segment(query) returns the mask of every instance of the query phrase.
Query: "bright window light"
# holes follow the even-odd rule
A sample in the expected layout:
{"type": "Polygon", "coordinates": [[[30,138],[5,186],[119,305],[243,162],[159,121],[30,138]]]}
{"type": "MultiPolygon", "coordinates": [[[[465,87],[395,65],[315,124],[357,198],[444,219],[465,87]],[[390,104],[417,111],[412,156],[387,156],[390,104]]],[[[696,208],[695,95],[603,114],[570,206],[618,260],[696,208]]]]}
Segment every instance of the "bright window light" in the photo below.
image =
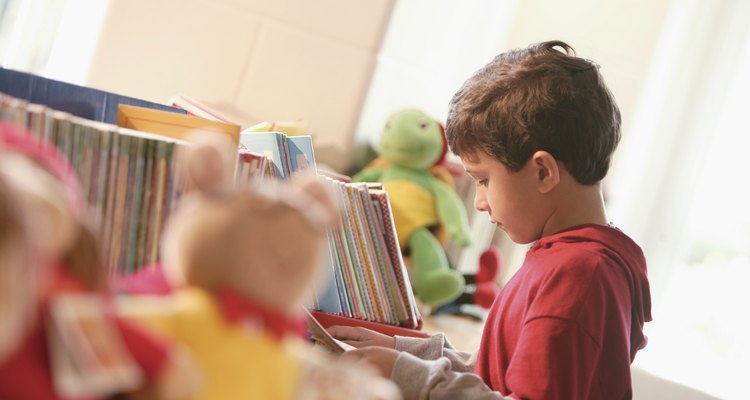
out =
{"type": "Polygon", "coordinates": [[[750,184],[748,178],[748,149],[750,145],[747,123],[747,95],[750,91],[750,41],[747,42],[742,63],[735,78],[714,133],[705,136],[711,139],[704,168],[698,179],[696,192],[688,219],[687,251],[670,277],[653,323],[647,325],[650,346],[638,356],[637,364],[653,373],[696,388],[725,399],[747,399],[746,379],[750,357],[750,313],[746,310],[750,300],[750,184]]]}

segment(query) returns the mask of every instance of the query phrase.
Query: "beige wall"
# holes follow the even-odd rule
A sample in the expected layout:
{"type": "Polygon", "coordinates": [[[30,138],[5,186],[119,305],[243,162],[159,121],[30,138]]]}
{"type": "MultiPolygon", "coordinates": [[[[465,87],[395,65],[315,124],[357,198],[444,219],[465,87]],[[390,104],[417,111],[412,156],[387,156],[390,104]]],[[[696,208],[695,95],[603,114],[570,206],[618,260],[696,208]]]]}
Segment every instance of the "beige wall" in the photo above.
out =
{"type": "MultiPolygon", "coordinates": [[[[334,146],[341,155],[348,149],[369,83],[394,0],[357,1],[337,0],[306,1],[302,0],[267,1],[261,0],[112,0],[93,59],[86,85],[165,103],[174,93],[188,95],[227,112],[245,125],[265,120],[282,120],[307,119],[315,139],[316,150],[334,146]]],[[[345,158],[337,157],[330,162],[345,165],[345,158]]]]}
{"type": "MultiPolygon", "coordinates": [[[[467,2],[448,0],[403,0],[396,3],[355,137],[358,142],[376,143],[384,122],[389,114],[402,107],[419,107],[443,121],[446,116],[449,102],[454,93],[468,77],[498,54],[509,49],[523,47],[531,43],[555,39],[564,40],[574,47],[580,56],[592,59],[601,65],[601,70],[621,109],[623,118],[623,147],[631,137],[630,128],[653,62],[656,45],[660,38],[672,0],[619,0],[603,2],[598,0],[561,1],[557,0],[474,0],[467,2]]],[[[485,214],[472,214],[474,246],[462,253],[459,270],[468,271],[476,267],[476,261],[489,242],[486,232],[493,232],[485,214]]],[[[513,244],[500,233],[506,263],[500,279],[507,280],[520,264],[525,253],[525,247],[513,244]]],[[[619,165],[614,163],[613,173],[619,165]]]]}
{"type": "Polygon", "coordinates": [[[589,0],[567,1],[543,0],[519,1],[516,16],[506,44],[507,48],[525,47],[530,43],[555,39],[566,41],[583,57],[592,59],[601,65],[601,71],[623,114],[623,130],[626,135],[653,59],[653,52],[660,37],[670,0],[626,0],[611,1],[589,0]]]}

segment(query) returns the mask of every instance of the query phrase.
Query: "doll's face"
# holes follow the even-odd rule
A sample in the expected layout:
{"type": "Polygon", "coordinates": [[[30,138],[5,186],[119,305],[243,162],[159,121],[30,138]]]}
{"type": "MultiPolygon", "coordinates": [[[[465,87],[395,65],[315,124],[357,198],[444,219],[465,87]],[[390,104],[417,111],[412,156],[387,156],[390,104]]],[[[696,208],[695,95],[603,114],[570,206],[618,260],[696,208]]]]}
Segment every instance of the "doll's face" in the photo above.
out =
{"type": "Polygon", "coordinates": [[[55,259],[65,253],[75,239],[77,232],[77,224],[67,199],[63,186],[55,177],[29,158],[21,154],[6,153],[0,156],[0,173],[18,197],[19,204],[24,208],[28,221],[29,236],[36,250],[41,253],[42,258],[55,259]]]}
{"type": "Polygon", "coordinates": [[[179,208],[171,215],[163,245],[164,260],[169,270],[175,270],[184,277],[186,283],[212,290],[230,288],[251,299],[282,313],[297,313],[303,301],[310,298],[310,288],[314,285],[321,270],[321,257],[325,248],[326,228],[337,223],[338,214],[333,199],[327,192],[323,183],[313,175],[297,175],[294,186],[268,184],[261,188],[238,189],[229,184],[234,170],[221,161],[236,159],[236,144],[218,142],[211,137],[197,139],[195,146],[186,147],[183,158],[188,176],[194,184],[195,191],[182,199],[179,208]]]}
{"type": "Polygon", "coordinates": [[[38,271],[34,271],[30,255],[31,247],[23,211],[19,204],[12,188],[8,185],[0,173],[0,364],[14,349],[19,343],[26,329],[34,318],[33,308],[35,303],[34,279],[38,271]]]}
{"type": "Polygon", "coordinates": [[[249,255],[246,271],[238,271],[237,282],[258,301],[283,312],[294,313],[301,304],[311,296],[310,289],[318,279],[321,269],[325,237],[322,231],[316,231],[307,226],[299,214],[286,211],[284,215],[280,215],[265,228],[257,233],[254,255],[249,255]]]}
{"type": "Polygon", "coordinates": [[[442,153],[443,145],[443,136],[441,128],[438,122],[427,115],[417,110],[402,110],[391,115],[381,135],[379,146],[379,153],[393,163],[397,165],[418,169],[428,168],[436,162],[442,153]]]}
{"type": "Polygon", "coordinates": [[[230,287],[248,297],[282,313],[296,313],[300,305],[310,297],[310,289],[315,284],[320,273],[325,246],[325,231],[314,227],[300,209],[278,200],[263,199],[255,195],[237,194],[229,198],[200,200],[174,216],[166,244],[167,264],[175,264],[184,272],[187,283],[211,289],[230,287]]]}

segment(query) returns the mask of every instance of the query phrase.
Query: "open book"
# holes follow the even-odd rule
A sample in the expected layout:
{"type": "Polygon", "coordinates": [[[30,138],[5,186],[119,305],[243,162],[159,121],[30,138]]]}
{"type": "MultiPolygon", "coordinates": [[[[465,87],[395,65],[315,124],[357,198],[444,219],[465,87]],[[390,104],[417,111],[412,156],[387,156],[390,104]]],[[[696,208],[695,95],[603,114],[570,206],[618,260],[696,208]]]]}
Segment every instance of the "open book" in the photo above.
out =
{"type": "Polygon", "coordinates": [[[328,350],[335,353],[341,353],[355,348],[331,336],[325,329],[306,308],[305,311],[308,324],[308,329],[312,339],[315,343],[324,347],[328,350]]]}

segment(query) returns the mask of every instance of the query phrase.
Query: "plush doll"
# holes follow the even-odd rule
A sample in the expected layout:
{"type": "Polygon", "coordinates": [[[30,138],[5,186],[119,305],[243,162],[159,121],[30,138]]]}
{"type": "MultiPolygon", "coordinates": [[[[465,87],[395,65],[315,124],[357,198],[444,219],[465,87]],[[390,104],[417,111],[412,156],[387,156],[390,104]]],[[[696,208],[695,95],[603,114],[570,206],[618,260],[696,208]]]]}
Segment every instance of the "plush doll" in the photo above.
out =
{"type": "Polygon", "coordinates": [[[22,210],[5,179],[0,174],[0,366],[19,344],[34,322],[33,318],[36,301],[35,275],[32,268],[30,240],[26,223],[22,210]]]}
{"type": "Polygon", "coordinates": [[[500,291],[500,287],[497,281],[502,263],[501,253],[496,246],[491,246],[481,254],[479,258],[479,266],[477,272],[473,273],[468,273],[463,275],[466,282],[466,290],[457,298],[453,301],[437,308],[432,311],[432,315],[445,314],[461,315],[470,317],[480,321],[484,319],[485,315],[484,311],[490,308],[500,291]],[[465,305],[469,305],[474,307],[462,307],[465,305]]]}
{"type": "Polygon", "coordinates": [[[200,364],[204,377],[204,388],[195,398],[216,399],[371,398],[375,391],[394,388],[357,368],[349,368],[308,355],[312,348],[306,338],[302,304],[311,298],[311,289],[321,273],[326,247],[326,230],[337,222],[338,212],[323,183],[312,177],[299,176],[294,186],[265,184],[261,187],[234,188],[232,177],[236,147],[221,137],[201,137],[180,156],[192,189],[170,216],[162,244],[164,271],[174,289],[171,294],[148,299],[123,296],[118,303],[121,313],[148,323],[157,331],[187,345],[200,364]]]}
{"type": "Polygon", "coordinates": [[[383,182],[390,199],[396,228],[401,248],[411,254],[411,276],[415,294],[423,303],[436,306],[451,302],[462,293],[465,285],[463,277],[450,267],[441,243],[431,229],[440,225],[455,244],[464,247],[469,244],[468,222],[464,206],[452,186],[436,176],[450,176],[444,168],[441,173],[439,164],[447,152],[447,145],[441,124],[421,111],[409,109],[394,113],[389,118],[379,142],[379,158],[353,177],[354,181],[374,181],[383,182]]]}
{"type": "MultiPolygon", "coordinates": [[[[100,259],[98,238],[83,222],[81,193],[76,177],[66,159],[50,144],[35,138],[14,125],[0,121],[0,180],[4,183],[0,214],[7,214],[8,218],[3,217],[0,239],[3,271],[0,275],[3,295],[11,295],[18,300],[16,313],[24,313],[22,317],[3,313],[3,319],[12,319],[12,326],[26,326],[12,349],[8,349],[4,339],[0,359],[0,398],[62,399],[67,398],[103,398],[116,395],[140,398],[151,395],[157,398],[175,399],[191,393],[184,381],[192,376],[176,361],[179,351],[168,343],[154,338],[142,329],[118,318],[112,313],[103,290],[106,280],[106,271],[100,259]],[[127,367],[131,374],[123,380],[113,366],[127,367]],[[75,309],[61,309],[60,305],[72,302],[86,306],[75,309]],[[16,246],[6,253],[6,246],[15,242],[16,246]],[[108,332],[104,338],[95,332],[108,332]],[[23,268],[22,274],[10,273],[23,268]],[[83,348],[90,349],[91,353],[82,352],[83,348]]],[[[6,339],[11,328],[3,322],[2,337],[6,339]]],[[[12,328],[13,337],[19,329],[12,328]]]]}

